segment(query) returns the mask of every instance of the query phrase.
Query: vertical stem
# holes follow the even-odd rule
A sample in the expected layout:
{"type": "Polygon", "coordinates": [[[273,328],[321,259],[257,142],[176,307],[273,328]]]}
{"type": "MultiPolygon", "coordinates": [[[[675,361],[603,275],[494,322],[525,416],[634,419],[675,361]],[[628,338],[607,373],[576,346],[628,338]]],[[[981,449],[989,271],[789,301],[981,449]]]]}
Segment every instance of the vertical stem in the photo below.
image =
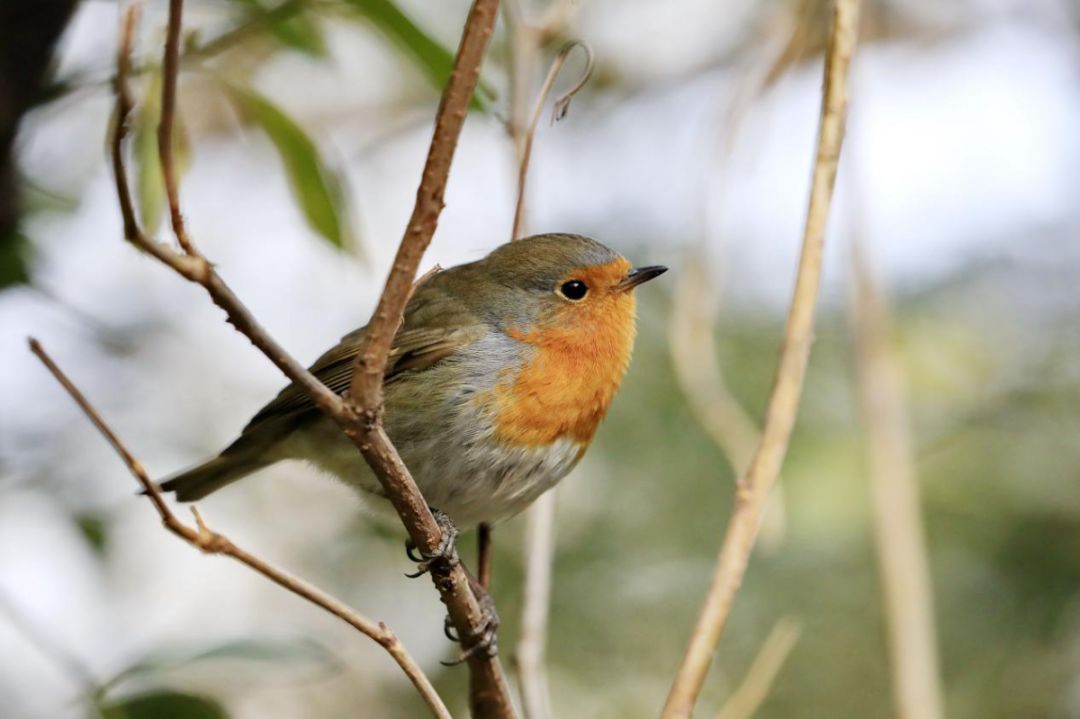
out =
{"type": "Polygon", "coordinates": [[[823,93],[817,147],[801,255],[778,366],[760,442],[747,472],[738,483],[732,515],[727,528],[707,595],[661,715],[665,719],[690,718],[721,634],[727,622],[753,550],[765,502],[781,468],[797,416],[812,340],[825,234],[844,131],[847,100],[847,75],[857,36],[859,0],[835,0],[829,46],[826,50],[823,93]]]}
{"type": "Polygon", "coordinates": [[[158,148],[166,194],[170,211],[171,224],[178,243],[185,253],[189,255],[195,254],[194,246],[187,233],[180,207],[179,192],[173,157],[173,132],[176,107],[176,96],[179,72],[179,50],[182,22],[183,0],[170,0],[169,9],[169,17],[163,62],[161,110],[161,116],[158,128],[158,148]]]}
{"type": "Polygon", "coordinates": [[[493,547],[492,540],[492,528],[490,524],[486,522],[481,522],[477,527],[478,538],[477,542],[478,546],[478,563],[477,574],[478,580],[486,592],[491,590],[492,556],[493,547]]]}
{"type": "Polygon", "coordinates": [[[547,719],[552,716],[549,687],[546,672],[546,647],[555,544],[556,492],[548,491],[539,498],[529,510],[527,517],[525,548],[526,575],[523,596],[521,632],[514,657],[519,677],[523,713],[526,719],[547,719]]]}
{"type": "Polygon", "coordinates": [[[856,286],[852,298],[857,380],[873,503],[876,544],[888,632],[896,715],[901,719],[939,719],[944,716],[937,649],[931,582],[901,370],[890,337],[890,321],[888,305],[856,245],[852,260],[856,286]]]}

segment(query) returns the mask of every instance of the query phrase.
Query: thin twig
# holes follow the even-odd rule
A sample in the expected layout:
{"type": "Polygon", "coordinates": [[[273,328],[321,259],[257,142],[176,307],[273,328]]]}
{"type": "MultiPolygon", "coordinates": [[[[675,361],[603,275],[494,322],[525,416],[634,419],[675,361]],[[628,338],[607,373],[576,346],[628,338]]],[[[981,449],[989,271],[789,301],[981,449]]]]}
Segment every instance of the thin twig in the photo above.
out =
{"type": "Polygon", "coordinates": [[[823,97],[814,168],[801,256],[776,377],[771,394],[761,440],[750,467],[738,483],[733,512],[726,531],[708,593],[662,713],[663,718],[690,717],[747,566],[768,494],[781,468],[796,418],[812,342],[814,315],[819,286],[824,237],[843,135],[847,96],[846,87],[847,73],[856,42],[859,0],[835,0],[830,41],[825,60],[823,97]]]}
{"type": "MultiPolygon", "coordinates": [[[[514,661],[524,716],[528,719],[548,719],[552,714],[550,692],[545,663],[554,555],[557,488],[553,488],[538,499],[526,512],[525,573],[521,614],[521,629],[514,655],[514,661]]],[[[572,42],[565,44],[551,64],[545,81],[538,94],[528,127],[524,127],[525,107],[540,48],[542,31],[527,22],[517,0],[507,2],[506,20],[511,39],[511,100],[509,130],[518,165],[518,186],[511,240],[519,239],[525,232],[525,188],[532,146],[541,113],[560,70],[574,46],[580,44],[586,55],[586,66],[578,82],[557,100],[553,121],[564,116],[570,99],[583,87],[591,74],[593,63],[592,50],[585,44],[572,42]]]]}
{"type": "Polygon", "coordinates": [[[491,591],[492,571],[492,556],[493,546],[492,527],[488,522],[483,522],[478,525],[477,532],[478,557],[477,566],[477,578],[481,586],[487,591],[491,591]]]}
{"type": "Polygon", "coordinates": [[[857,382],[873,501],[876,543],[889,638],[890,659],[897,716],[901,719],[940,719],[944,714],[937,648],[931,583],[909,425],[900,368],[889,334],[890,322],[887,304],[857,244],[853,246],[854,291],[852,296],[857,382]]]}
{"type": "MultiPolygon", "coordinates": [[[[713,336],[717,314],[718,282],[707,261],[711,229],[716,226],[716,208],[724,205],[717,196],[740,179],[731,176],[730,161],[751,104],[764,91],[769,70],[794,28],[791,9],[783,4],[771,13],[762,33],[761,48],[750,53],[738,73],[741,79],[721,116],[721,126],[702,186],[705,198],[700,245],[688,253],[683,279],[677,286],[669,320],[669,345],[676,377],[691,410],[704,430],[722,451],[736,476],[742,476],[748,467],[761,438],[760,428],[727,387],[713,336]]],[[[782,543],[786,530],[786,510],[782,478],[778,478],[768,499],[760,530],[760,542],[764,549],[775,549],[782,543]]]]}
{"type": "Polygon", "coordinates": [[[25,614],[8,595],[0,591],[0,615],[6,616],[11,625],[22,634],[25,639],[73,680],[77,682],[88,695],[92,695],[100,684],[88,667],[83,664],[82,660],[55,639],[50,632],[51,627],[47,629],[25,614]]]}
{"type": "Polygon", "coordinates": [[[210,263],[195,249],[192,255],[182,254],[147,236],[138,224],[127,178],[124,150],[133,104],[127,82],[132,44],[137,15],[137,5],[131,7],[125,14],[118,59],[116,83],[117,109],[111,142],[111,151],[116,185],[126,239],[147,252],[185,278],[204,287],[214,303],[225,311],[230,322],[273,362],[290,379],[304,388],[320,408],[332,414],[341,412],[343,404],[340,398],[309,372],[266,332],[220,277],[210,263]]]}
{"type": "MultiPolygon", "coordinates": [[[[494,24],[499,0],[476,0],[469,14],[453,70],[439,106],[432,143],[413,214],[358,358],[352,389],[345,400],[330,390],[270,337],[202,255],[192,248],[192,255],[180,254],[144,235],[135,218],[126,178],[123,152],[131,103],[126,84],[135,15],[127,13],[116,82],[118,106],[112,153],[126,237],[189,280],[201,284],[239,332],[245,335],[291,380],[307,392],[315,404],[345,430],[367,460],[419,551],[434,555],[441,544],[442,533],[419,490],[381,426],[382,378],[390,345],[400,323],[420,258],[430,241],[443,205],[442,199],[451,160],[494,24]]],[[[484,638],[486,620],[482,607],[472,593],[465,570],[455,562],[448,562],[430,574],[467,649],[484,638]]],[[[513,709],[500,664],[494,652],[468,651],[473,712],[477,717],[512,717],[513,709]]],[[[179,15],[170,15],[170,21],[179,24],[179,15]]]]}
{"type": "Polygon", "coordinates": [[[727,699],[717,715],[717,719],[751,719],[768,695],[776,678],[797,641],[801,632],[801,623],[795,619],[787,617],[777,621],[759,650],[740,685],[727,699]]]}
{"type": "Polygon", "coordinates": [[[187,233],[180,208],[179,193],[173,158],[173,131],[176,106],[176,94],[179,74],[181,21],[184,0],[169,0],[169,16],[163,62],[161,108],[161,114],[157,133],[159,154],[164,184],[169,207],[172,228],[180,246],[187,255],[196,255],[195,249],[187,233]]]}
{"type": "Polygon", "coordinates": [[[710,280],[707,260],[698,251],[688,255],[682,278],[676,289],[669,326],[669,341],[676,377],[692,411],[702,426],[724,454],[734,472],[741,475],[749,465],[760,439],[760,433],[753,420],[731,393],[723,376],[713,334],[716,319],[714,282],[710,280]]]}
{"type": "Polygon", "coordinates": [[[546,649],[555,542],[556,493],[548,490],[528,510],[525,539],[526,571],[522,603],[522,623],[514,658],[522,700],[522,711],[526,719],[547,719],[553,715],[545,664],[546,649]]]}
{"type": "Polygon", "coordinates": [[[561,69],[570,53],[576,47],[580,47],[586,55],[586,65],[581,75],[572,87],[557,98],[553,110],[553,122],[563,119],[575,94],[585,85],[591,75],[594,63],[593,52],[585,42],[574,40],[565,44],[553,60],[537,98],[529,124],[524,136],[519,165],[516,203],[511,235],[511,239],[518,239],[522,228],[524,211],[526,184],[534,137],[544,106],[561,69]]]}
{"type": "MultiPolygon", "coordinates": [[[[702,428],[722,451],[736,477],[742,476],[749,466],[762,435],[755,422],[731,392],[725,379],[714,336],[716,320],[716,279],[711,277],[708,262],[701,251],[689,253],[683,272],[682,280],[676,288],[669,319],[669,346],[676,378],[691,411],[702,428]]],[[[769,495],[762,521],[760,542],[764,549],[776,549],[783,540],[786,524],[783,485],[779,478],[769,495]]]]}
{"type": "Polygon", "coordinates": [[[140,485],[154,507],[166,529],[190,544],[208,554],[221,554],[237,560],[280,586],[325,610],[369,637],[386,649],[412,682],[434,715],[442,719],[449,719],[451,715],[429,680],[393,632],[382,623],[375,623],[359,614],[335,598],[298,578],[262,560],[236,545],[225,536],[208,528],[193,506],[197,527],[193,528],[180,521],[167,505],[141,463],[126,447],[100,414],[51,358],[36,339],[30,338],[30,349],[42,362],[119,455],[140,485]]]}

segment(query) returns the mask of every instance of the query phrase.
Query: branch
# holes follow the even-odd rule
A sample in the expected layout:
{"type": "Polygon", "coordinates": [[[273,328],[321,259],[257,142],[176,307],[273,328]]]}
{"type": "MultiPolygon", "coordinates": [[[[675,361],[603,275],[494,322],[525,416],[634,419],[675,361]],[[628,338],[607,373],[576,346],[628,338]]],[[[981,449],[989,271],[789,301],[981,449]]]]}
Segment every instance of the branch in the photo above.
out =
{"type": "MultiPolygon", "coordinates": [[[[741,476],[748,468],[761,438],[761,433],[754,421],[731,392],[725,380],[713,333],[716,322],[715,296],[717,292],[715,280],[710,280],[708,262],[700,250],[689,254],[681,281],[675,290],[669,321],[669,347],[676,379],[692,413],[713,442],[720,448],[736,476],[741,476]]],[[[778,547],[785,533],[785,506],[782,483],[778,479],[769,495],[761,526],[761,543],[767,547],[778,547]]]]}
{"type": "Polygon", "coordinates": [[[666,719],[690,717],[747,566],[768,494],[778,476],[795,422],[811,348],[814,315],[819,286],[824,237],[843,135],[847,96],[846,79],[857,36],[859,0],[835,0],[830,40],[825,59],[823,96],[814,169],[800,261],[777,372],[769,402],[761,440],[751,464],[737,486],[734,506],[708,593],[661,715],[666,719]]]}
{"type": "Polygon", "coordinates": [[[546,719],[552,716],[549,686],[545,669],[545,659],[555,542],[556,494],[554,490],[548,490],[528,510],[525,541],[526,553],[526,574],[523,593],[521,629],[514,657],[521,695],[523,713],[526,719],[546,719]]]}
{"type": "Polygon", "coordinates": [[[470,10],[452,71],[438,107],[433,135],[413,210],[384,288],[359,352],[349,393],[354,404],[374,417],[379,413],[382,400],[382,383],[387,358],[421,258],[431,241],[444,204],[443,198],[452,160],[472,95],[478,80],[481,64],[494,27],[499,0],[475,0],[470,10]]]}
{"type": "Polygon", "coordinates": [[[512,240],[520,239],[523,222],[526,182],[533,142],[543,107],[558,75],[570,52],[576,47],[580,47],[586,55],[586,65],[579,80],[568,90],[557,98],[553,110],[552,122],[556,122],[564,118],[574,95],[582,89],[591,75],[594,62],[593,52],[589,46],[581,41],[573,40],[563,46],[553,61],[537,98],[529,125],[522,140],[518,177],[517,197],[511,235],[512,240]]]}
{"type": "MultiPolygon", "coordinates": [[[[554,555],[557,488],[553,488],[538,498],[526,513],[525,576],[521,614],[521,630],[514,656],[524,716],[528,719],[546,719],[552,716],[550,693],[545,666],[545,661],[554,555]]],[[[565,60],[576,46],[580,46],[586,55],[586,65],[578,81],[556,100],[551,122],[564,118],[572,97],[588,82],[593,66],[593,54],[589,45],[576,41],[564,44],[553,61],[536,99],[528,128],[522,128],[529,81],[533,74],[540,47],[541,31],[525,22],[523,10],[515,0],[506,4],[506,19],[511,38],[511,106],[508,127],[518,161],[518,184],[511,240],[519,239],[524,233],[525,188],[533,142],[541,113],[565,60]]]]}
{"type": "Polygon", "coordinates": [[[162,79],[161,115],[158,130],[158,147],[162,172],[170,212],[171,226],[180,246],[188,256],[197,253],[187,233],[180,208],[178,185],[173,160],[173,130],[180,57],[179,51],[182,20],[183,0],[170,0],[166,42],[164,52],[162,79]]]}
{"type": "Polygon", "coordinates": [[[939,719],[944,716],[936,640],[932,592],[916,476],[901,373],[889,335],[889,313],[884,298],[856,244],[852,259],[856,287],[852,297],[857,382],[873,498],[876,543],[889,636],[890,656],[897,716],[901,719],[939,719]]]}
{"type": "MultiPolygon", "coordinates": [[[[182,254],[147,236],[138,224],[127,179],[124,151],[133,104],[127,82],[131,67],[130,59],[138,6],[134,6],[125,13],[118,58],[118,68],[115,90],[117,98],[116,120],[111,139],[111,153],[119,203],[123,220],[125,238],[163,263],[188,280],[204,287],[214,303],[225,311],[229,321],[274,363],[290,379],[303,387],[321,409],[332,414],[342,412],[343,404],[340,398],[309,372],[266,332],[221,278],[206,258],[193,248],[190,255],[182,254]]],[[[166,120],[164,108],[162,122],[171,126],[171,120],[166,120]]],[[[175,183],[175,179],[166,177],[166,181],[175,183]]]]}
{"type": "Polygon", "coordinates": [[[208,528],[196,509],[191,507],[197,525],[193,528],[183,523],[174,515],[147,474],[143,466],[126,447],[88,400],[55,363],[36,339],[30,338],[30,348],[57,380],[119,455],[140,485],[157,512],[165,528],[188,543],[208,554],[221,554],[239,561],[278,585],[320,607],[374,640],[385,649],[404,671],[434,715],[442,719],[450,719],[451,715],[429,680],[391,630],[381,623],[377,624],[357,613],[335,598],[262,560],[236,545],[225,536],[208,528]]]}
{"type": "MultiPolygon", "coordinates": [[[[383,399],[382,382],[389,353],[421,258],[431,241],[444,204],[443,199],[451,163],[497,17],[499,0],[475,0],[468,15],[453,68],[436,113],[433,135],[413,210],[383,291],[359,349],[346,404],[349,416],[340,424],[367,460],[418,549],[425,554],[435,554],[443,535],[419,489],[384,431],[381,421],[383,399]]],[[[451,562],[431,573],[452,621],[463,640],[470,669],[470,695],[473,714],[478,717],[512,717],[514,712],[501,666],[493,652],[469,651],[482,641],[485,629],[485,614],[472,591],[467,574],[459,563],[451,562]]]]}
{"type": "MultiPolygon", "coordinates": [[[[293,382],[304,389],[316,405],[341,427],[367,459],[419,551],[434,555],[442,542],[442,533],[416,485],[381,426],[382,378],[389,350],[412,286],[417,266],[435,230],[451,160],[479,74],[481,62],[493,29],[499,0],[476,0],[469,14],[454,67],[439,106],[433,138],[413,214],[358,357],[353,383],[346,400],[332,392],[273,340],[194,246],[179,239],[184,225],[173,223],[180,243],[189,254],[180,254],[146,236],[137,223],[127,182],[123,151],[132,104],[127,86],[135,14],[127,12],[120,50],[116,82],[117,120],[112,140],[112,156],[126,238],[189,280],[204,287],[214,302],[226,312],[229,321],[274,363],[293,382]]],[[[512,717],[513,709],[500,665],[493,652],[468,651],[480,644],[485,632],[485,614],[472,592],[466,572],[457,562],[446,562],[431,573],[454,626],[465,645],[472,683],[473,712],[477,717],[512,717]]],[[[171,0],[169,38],[178,33],[180,1],[171,0]]],[[[174,102],[163,108],[162,127],[170,128],[174,102]]],[[[167,186],[176,184],[171,165],[163,162],[167,186]]],[[[167,43],[166,60],[177,50],[167,43]]],[[[178,63],[170,62],[171,75],[178,71],[178,63]]],[[[179,204],[171,205],[174,216],[179,216],[179,204]]],[[[171,138],[161,134],[158,139],[167,144],[171,138]]]]}
{"type": "Polygon", "coordinates": [[[751,664],[741,684],[729,697],[719,711],[716,719],[751,719],[756,713],[767,696],[775,680],[801,633],[801,623],[793,618],[787,617],[776,622],[751,664]]]}
{"type": "Polygon", "coordinates": [[[491,591],[492,558],[493,548],[492,525],[487,522],[481,522],[477,528],[477,578],[481,586],[487,591],[491,591]]]}

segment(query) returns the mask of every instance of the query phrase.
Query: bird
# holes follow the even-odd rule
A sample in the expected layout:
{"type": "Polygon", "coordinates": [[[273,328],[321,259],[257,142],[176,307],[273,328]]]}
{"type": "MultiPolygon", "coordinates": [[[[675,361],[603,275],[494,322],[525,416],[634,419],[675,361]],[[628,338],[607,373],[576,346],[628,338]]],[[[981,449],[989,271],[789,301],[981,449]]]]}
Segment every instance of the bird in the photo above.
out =
{"type": "MultiPolygon", "coordinates": [[[[633,267],[625,257],[597,241],[577,234],[549,233],[505,243],[480,260],[439,271],[415,289],[394,338],[384,377],[384,428],[429,504],[459,526],[500,522],[519,513],[568,474],[585,454],[629,367],[636,331],[635,288],[667,271],[663,266],[633,267]]],[[[317,408],[305,391],[294,383],[287,386],[249,421],[238,438],[216,456],[159,484],[181,501],[195,501],[261,469],[284,460],[303,460],[371,497],[384,497],[380,484],[356,448],[335,423],[317,408]]],[[[366,327],[360,327],[318,358],[309,370],[331,390],[346,394],[366,327]]]]}

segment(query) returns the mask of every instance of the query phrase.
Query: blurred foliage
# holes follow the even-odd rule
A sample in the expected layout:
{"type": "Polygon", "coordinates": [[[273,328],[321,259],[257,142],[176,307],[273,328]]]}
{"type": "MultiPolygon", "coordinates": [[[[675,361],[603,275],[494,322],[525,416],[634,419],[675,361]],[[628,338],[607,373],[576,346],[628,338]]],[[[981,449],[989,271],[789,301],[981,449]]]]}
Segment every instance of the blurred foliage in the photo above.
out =
{"type": "Polygon", "coordinates": [[[100,557],[105,555],[108,529],[108,522],[107,518],[91,513],[78,513],[73,518],[75,525],[81,535],[95,555],[100,557]]]}
{"type": "Polygon", "coordinates": [[[0,289],[27,282],[30,277],[29,263],[30,243],[22,232],[15,230],[0,237],[0,289]]]}
{"type": "MultiPolygon", "coordinates": [[[[183,56],[184,72],[213,70],[217,60],[253,42],[270,37],[280,47],[323,60],[328,56],[322,24],[325,17],[339,16],[361,21],[389,40],[399,55],[418,70],[436,91],[444,85],[453,66],[453,52],[433,38],[392,0],[287,0],[275,3],[264,0],[231,0],[240,9],[233,27],[200,44],[194,34],[187,36],[183,56]]],[[[282,158],[299,208],[312,229],[336,247],[357,249],[348,220],[348,200],[342,177],[305,130],[278,105],[245,83],[231,82],[228,93],[247,119],[265,132],[282,158]]],[[[140,219],[151,234],[160,227],[166,205],[155,136],[160,116],[161,77],[157,59],[142,63],[146,87],[136,112],[133,146],[137,174],[136,189],[140,219]]],[[[14,232],[0,241],[0,288],[27,280],[25,240],[14,232]]],[[[85,97],[87,88],[98,87],[99,80],[82,78],[77,70],[70,77],[48,79],[36,102],[45,105],[56,100],[85,97]]],[[[185,101],[182,93],[174,123],[174,154],[177,173],[182,174],[191,164],[192,142],[181,113],[185,101]]],[[[472,104],[473,109],[486,111],[496,92],[482,80],[472,104]]],[[[270,56],[254,53],[255,63],[265,62],[270,56]]]]}
{"type": "Polygon", "coordinates": [[[163,690],[135,696],[104,705],[101,709],[102,719],[225,719],[229,716],[222,706],[214,700],[174,691],[163,690]]]}
{"type": "MultiPolygon", "coordinates": [[[[137,167],[137,177],[136,186],[140,221],[145,231],[151,234],[158,232],[165,212],[166,194],[158,143],[158,129],[161,117],[162,74],[156,70],[148,73],[145,92],[134,119],[133,149],[137,167]]],[[[174,113],[172,143],[174,168],[178,183],[191,164],[191,149],[187,131],[183,121],[182,107],[174,113]]]]}
{"type": "Polygon", "coordinates": [[[336,656],[319,642],[304,638],[290,639],[244,638],[225,642],[216,646],[183,650],[172,648],[156,650],[139,659],[116,675],[105,684],[107,688],[128,680],[158,676],[163,672],[213,661],[226,661],[253,662],[269,664],[315,665],[335,670],[340,663],[336,656]]]}
{"type": "Polygon", "coordinates": [[[311,139],[299,125],[268,99],[252,90],[230,85],[228,91],[230,96],[247,117],[264,131],[279,153],[295,196],[306,219],[314,230],[336,247],[343,248],[350,244],[341,175],[327,165],[311,139]]]}
{"type": "Polygon", "coordinates": [[[276,11],[280,18],[275,20],[271,14],[275,9],[258,0],[237,0],[242,4],[250,7],[252,11],[247,21],[269,19],[267,26],[271,34],[285,46],[315,58],[325,58],[327,53],[325,38],[317,21],[308,15],[300,13],[301,3],[282,3],[276,11]],[[289,11],[293,5],[297,8],[296,12],[289,11]]]}

